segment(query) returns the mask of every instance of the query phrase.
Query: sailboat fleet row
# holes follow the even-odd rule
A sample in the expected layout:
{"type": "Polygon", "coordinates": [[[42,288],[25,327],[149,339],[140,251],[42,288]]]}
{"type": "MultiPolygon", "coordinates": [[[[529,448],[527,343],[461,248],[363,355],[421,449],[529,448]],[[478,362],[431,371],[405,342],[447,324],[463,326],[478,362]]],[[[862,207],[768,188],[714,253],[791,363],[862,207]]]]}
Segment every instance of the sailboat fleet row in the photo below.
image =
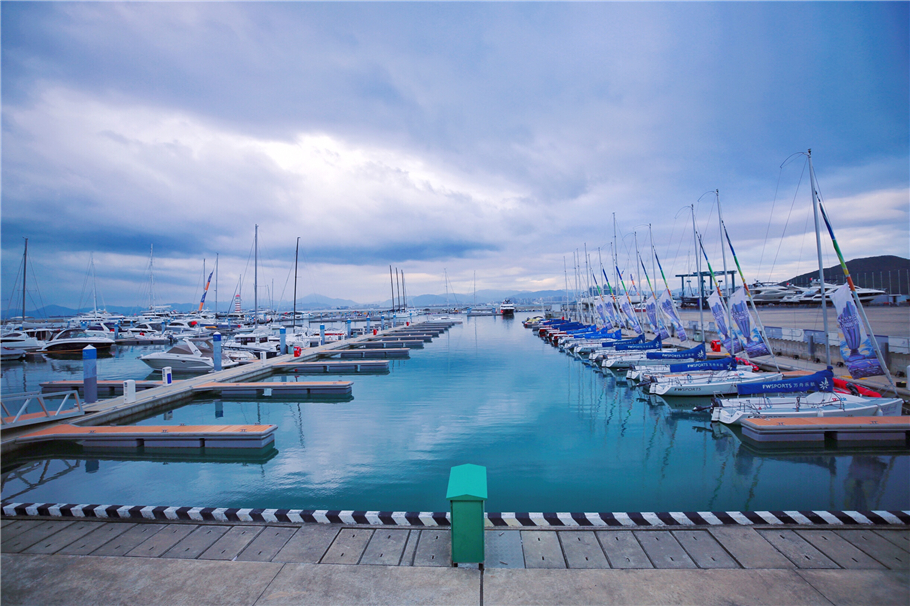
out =
{"type": "MultiPolygon", "coordinates": [[[[900,416],[903,402],[900,398],[887,398],[834,375],[826,341],[827,368],[816,373],[780,370],[757,311],[755,302],[724,224],[716,189],[720,237],[728,245],[743,286],[725,297],[696,227],[693,207],[693,234],[698,262],[697,276],[702,276],[701,257],[706,263],[713,290],[707,301],[716,325],[720,342],[727,355],[708,356],[704,342],[682,349],[663,346],[672,331],[683,345],[691,342],[681,321],[657,255],[652,246],[652,262],[659,268],[666,289],[658,293],[638,250],[636,233],[636,254],[651,294],[643,295],[632,274],[627,272],[632,288],[628,289],[616,260],[614,215],[614,260],[616,288],[612,286],[602,265],[603,288],[592,271],[595,296],[589,302],[590,313],[575,307],[576,320],[532,318],[524,323],[546,341],[602,372],[613,371],[655,396],[710,396],[712,405],[695,409],[711,413],[711,420],[734,426],[749,418],[779,418],[900,416]],[[630,291],[639,293],[639,303],[644,305],[644,318],[654,339],[646,340],[645,330],[635,311],[630,291]],[[750,360],[760,358],[771,363],[776,370],[763,372],[750,360]]],[[[852,380],[884,374],[897,395],[897,389],[875,340],[862,305],[862,297],[852,280],[817,189],[810,149],[808,159],[819,266],[818,300],[822,303],[825,338],[829,337],[826,300],[833,302],[842,336],[841,353],[852,380]],[[826,288],[822,259],[821,225],[823,221],[845,276],[845,283],[832,290],[826,288]]],[[[722,246],[723,270],[727,276],[726,248],[722,246]]]]}
{"type": "MultiPolygon", "coordinates": [[[[20,325],[6,325],[0,333],[0,346],[3,360],[21,359],[29,352],[63,355],[81,355],[84,348],[90,345],[103,355],[118,343],[134,345],[170,343],[174,346],[167,351],[148,354],[138,358],[154,369],[171,368],[176,372],[207,372],[215,368],[212,338],[215,331],[228,338],[223,342],[221,366],[225,368],[257,360],[262,355],[278,354],[280,339],[279,328],[285,328],[284,342],[289,349],[310,347],[324,341],[333,341],[346,337],[345,332],[338,330],[324,331],[320,334],[311,335],[307,326],[297,321],[309,319],[309,314],[298,314],[296,308],[296,260],[295,256],[294,311],[285,319],[287,325],[272,323],[259,312],[258,298],[254,298],[255,310],[251,318],[241,312],[239,294],[235,295],[234,310],[225,316],[203,309],[215,270],[208,274],[197,311],[187,314],[178,314],[163,306],[155,305],[153,293],[152,254],[149,261],[150,282],[149,309],[133,318],[98,310],[94,276],[94,260],[90,261],[93,311],[68,319],[65,325],[52,326],[48,325],[27,326],[24,312],[26,300],[26,273],[28,265],[28,242],[26,238],[23,258],[22,307],[23,313],[20,325]]],[[[254,241],[255,258],[254,293],[258,288],[258,225],[254,241]]]]}

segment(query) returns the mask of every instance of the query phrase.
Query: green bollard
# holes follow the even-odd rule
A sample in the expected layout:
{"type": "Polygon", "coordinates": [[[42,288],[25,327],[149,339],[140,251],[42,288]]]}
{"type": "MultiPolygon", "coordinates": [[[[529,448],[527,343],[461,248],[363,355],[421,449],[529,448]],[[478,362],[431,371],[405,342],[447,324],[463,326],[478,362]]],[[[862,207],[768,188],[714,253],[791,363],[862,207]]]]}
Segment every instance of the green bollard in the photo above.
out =
{"type": "Polygon", "coordinates": [[[487,498],[487,476],[485,467],[471,464],[466,464],[451,468],[446,498],[450,501],[451,524],[452,563],[455,567],[460,563],[478,563],[482,569],[485,557],[484,552],[484,502],[487,498]]]}

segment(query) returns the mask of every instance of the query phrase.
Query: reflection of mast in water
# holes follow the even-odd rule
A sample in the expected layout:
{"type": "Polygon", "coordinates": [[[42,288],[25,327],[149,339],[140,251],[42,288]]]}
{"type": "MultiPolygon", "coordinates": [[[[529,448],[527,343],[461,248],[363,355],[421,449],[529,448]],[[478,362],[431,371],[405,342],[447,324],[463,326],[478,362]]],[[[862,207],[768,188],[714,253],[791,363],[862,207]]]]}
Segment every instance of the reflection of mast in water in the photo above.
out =
{"type": "Polygon", "coordinates": [[[50,469],[50,463],[58,459],[45,459],[47,460],[34,462],[32,465],[24,465],[2,475],[2,487],[5,488],[10,481],[20,481],[28,487],[16,493],[4,495],[3,499],[7,501],[17,497],[80,468],[81,459],[70,462],[66,460],[60,459],[59,460],[66,468],[50,476],[47,475],[50,469]],[[43,468],[37,481],[29,481],[25,475],[39,468],[43,468]]]}
{"type": "Polygon", "coordinates": [[[294,414],[294,408],[290,406],[290,404],[287,405],[298,431],[299,439],[301,447],[305,447],[304,438],[304,434],[302,418],[302,412],[299,401],[296,405],[296,414],[294,414]]]}
{"type": "MultiPolygon", "coordinates": [[[[847,478],[845,482],[844,509],[856,511],[873,510],[879,507],[882,486],[886,478],[886,473],[890,468],[890,464],[885,463],[875,456],[855,455],[852,459],[847,472],[847,478]]],[[[890,460],[893,464],[894,456],[890,460]]]]}

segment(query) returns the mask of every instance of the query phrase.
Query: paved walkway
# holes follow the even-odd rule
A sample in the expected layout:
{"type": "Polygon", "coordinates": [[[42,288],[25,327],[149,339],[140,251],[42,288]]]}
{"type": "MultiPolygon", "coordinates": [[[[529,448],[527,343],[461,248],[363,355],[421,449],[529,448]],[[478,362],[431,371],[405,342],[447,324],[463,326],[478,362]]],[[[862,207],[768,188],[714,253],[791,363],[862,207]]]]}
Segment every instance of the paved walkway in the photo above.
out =
{"type": "Polygon", "coordinates": [[[6,519],[2,521],[2,601],[4,605],[161,604],[648,604],[910,604],[910,530],[879,527],[842,528],[764,527],[702,527],[685,529],[527,530],[493,528],[485,531],[486,569],[451,567],[449,530],[433,528],[422,529],[329,525],[280,525],[136,522],[87,520],[6,519]]]}

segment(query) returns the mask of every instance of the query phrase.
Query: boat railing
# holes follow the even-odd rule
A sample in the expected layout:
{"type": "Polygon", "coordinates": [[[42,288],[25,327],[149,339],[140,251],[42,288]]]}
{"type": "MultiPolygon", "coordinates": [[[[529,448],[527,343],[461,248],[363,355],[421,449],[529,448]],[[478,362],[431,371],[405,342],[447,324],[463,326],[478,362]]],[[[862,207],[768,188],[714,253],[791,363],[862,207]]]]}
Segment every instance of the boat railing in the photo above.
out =
{"type": "Polygon", "coordinates": [[[0,403],[3,415],[0,419],[0,428],[4,428],[22,426],[70,416],[77,416],[85,413],[77,390],[45,394],[38,392],[29,392],[4,395],[0,403]],[[27,413],[28,406],[35,401],[42,411],[27,413]],[[58,407],[54,410],[48,400],[54,398],[62,398],[58,407]],[[11,410],[20,401],[22,402],[14,415],[11,410]],[[70,408],[66,409],[67,403],[71,404],[70,408]]]}

